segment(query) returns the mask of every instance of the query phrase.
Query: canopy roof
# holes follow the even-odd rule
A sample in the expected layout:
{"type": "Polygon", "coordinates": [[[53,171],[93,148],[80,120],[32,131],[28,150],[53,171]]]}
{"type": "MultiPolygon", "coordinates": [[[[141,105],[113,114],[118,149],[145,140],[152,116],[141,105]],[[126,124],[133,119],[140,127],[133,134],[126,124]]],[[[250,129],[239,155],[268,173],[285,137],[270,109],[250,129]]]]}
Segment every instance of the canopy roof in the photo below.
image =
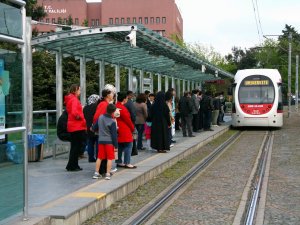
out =
{"type": "Polygon", "coordinates": [[[147,72],[151,72],[172,77],[193,81],[214,80],[216,71],[218,71],[218,76],[233,78],[233,75],[205,61],[198,58],[190,52],[156,33],[140,25],[125,25],[123,26],[100,27],[92,28],[86,28],[54,33],[37,37],[32,39],[32,46],[36,48],[51,51],[60,51],[64,54],[71,55],[75,57],[85,57],[92,60],[99,61],[103,60],[111,64],[118,64],[125,67],[132,67],[147,72]],[[132,42],[126,41],[125,38],[129,33],[134,33],[137,39],[132,42]],[[202,73],[202,64],[206,69],[206,73],[202,73]]]}

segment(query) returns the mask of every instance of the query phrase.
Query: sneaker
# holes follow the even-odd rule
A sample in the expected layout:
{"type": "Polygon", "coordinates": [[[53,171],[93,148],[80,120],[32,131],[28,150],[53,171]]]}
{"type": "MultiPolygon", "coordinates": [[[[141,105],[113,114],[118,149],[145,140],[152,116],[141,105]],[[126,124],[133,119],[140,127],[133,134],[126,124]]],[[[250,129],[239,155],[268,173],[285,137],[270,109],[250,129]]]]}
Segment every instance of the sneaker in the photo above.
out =
{"type": "Polygon", "coordinates": [[[101,176],[98,172],[95,172],[92,178],[94,179],[98,179],[102,177],[101,176]]]}
{"type": "Polygon", "coordinates": [[[173,144],[171,144],[170,147],[171,148],[175,145],[173,144]]]}
{"type": "Polygon", "coordinates": [[[116,173],[118,169],[116,168],[112,169],[111,168],[110,174],[112,175],[116,173]]]}
{"type": "Polygon", "coordinates": [[[105,180],[110,180],[111,179],[111,175],[110,174],[106,174],[105,176],[105,180]]]}

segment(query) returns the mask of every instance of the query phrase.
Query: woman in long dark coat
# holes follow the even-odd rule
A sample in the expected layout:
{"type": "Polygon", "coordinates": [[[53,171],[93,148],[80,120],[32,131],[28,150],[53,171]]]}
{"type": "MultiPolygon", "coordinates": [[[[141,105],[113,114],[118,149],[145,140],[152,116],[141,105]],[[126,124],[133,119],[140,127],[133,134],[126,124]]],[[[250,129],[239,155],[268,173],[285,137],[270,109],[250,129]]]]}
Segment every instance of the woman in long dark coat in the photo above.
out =
{"type": "Polygon", "coordinates": [[[170,147],[168,133],[168,127],[171,127],[170,111],[165,101],[165,94],[163,91],[159,91],[156,96],[155,101],[150,109],[150,116],[152,121],[151,132],[151,147],[156,150],[160,153],[166,153],[166,150],[170,150],[170,147]]]}

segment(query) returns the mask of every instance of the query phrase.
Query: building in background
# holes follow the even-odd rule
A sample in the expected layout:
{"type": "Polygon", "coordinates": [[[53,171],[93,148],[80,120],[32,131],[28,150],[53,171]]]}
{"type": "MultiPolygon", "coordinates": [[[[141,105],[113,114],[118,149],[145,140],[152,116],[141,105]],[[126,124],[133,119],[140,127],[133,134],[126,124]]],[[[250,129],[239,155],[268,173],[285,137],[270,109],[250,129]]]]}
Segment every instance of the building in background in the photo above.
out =
{"type": "MultiPolygon", "coordinates": [[[[183,39],[183,21],[179,10],[174,0],[102,0],[102,2],[92,3],[87,3],[86,0],[38,0],[38,4],[43,6],[47,14],[47,16],[41,22],[57,24],[72,24],[76,26],[87,26],[91,27],[100,26],[107,26],[127,24],[142,24],[149,29],[157,32],[164,37],[170,37],[171,35],[175,35],[179,38],[183,39]]],[[[55,31],[56,26],[37,25],[36,26],[40,33],[55,31]]]]}

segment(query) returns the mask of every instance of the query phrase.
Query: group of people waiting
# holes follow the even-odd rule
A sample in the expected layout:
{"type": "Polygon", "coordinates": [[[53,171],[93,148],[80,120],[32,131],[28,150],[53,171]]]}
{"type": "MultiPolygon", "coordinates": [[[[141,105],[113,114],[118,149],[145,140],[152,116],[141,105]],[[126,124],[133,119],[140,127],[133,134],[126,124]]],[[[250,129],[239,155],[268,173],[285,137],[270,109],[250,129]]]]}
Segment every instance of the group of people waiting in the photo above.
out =
{"type": "Polygon", "coordinates": [[[134,102],[135,94],[131,91],[116,93],[116,89],[111,85],[106,85],[102,91],[102,97],[94,94],[88,97],[87,105],[83,107],[78,99],[80,95],[80,85],[72,85],[69,94],[65,96],[66,112],[68,116],[67,123],[67,131],[70,135],[71,146],[68,163],[66,167],[67,171],[78,171],[82,170],[78,163],[78,159],[82,153],[83,149],[87,146],[88,158],[89,162],[96,162],[93,178],[97,179],[104,175],[105,179],[109,180],[118,167],[133,169],[137,167],[131,164],[131,156],[136,155],[138,151],[147,149],[150,150],[155,150],[159,153],[165,153],[170,150],[174,142],[173,137],[175,133],[175,129],[182,129],[183,137],[194,137],[193,132],[199,132],[199,129],[210,130],[212,111],[219,107],[220,114],[218,120],[219,124],[223,119],[221,110],[222,106],[222,93],[215,98],[218,102],[213,99],[209,93],[204,94],[199,90],[193,90],[192,93],[186,91],[180,99],[177,99],[175,90],[171,87],[167,92],[161,91],[155,94],[146,91],[137,95],[134,102]],[[142,145],[144,136],[146,140],[146,146],[142,145]]]}
{"type": "Polygon", "coordinates": [[[211,129],[211,125],[215,126],[219,126],[224,121],[225,109],[226,109],[224,96],[224,92],[216,93],[213,97],[210,91],[204,92],[200,90],[196,89],[191,92],[186,91],[182,97],[178,101],[178,109],[176,115],[176,121],[175,126],[176,130],[180,130],[181,125],[183,135],[185,138],[188,134],[189,137],[194,137],[193,132],[210,131],[214,131],[211,129]]]}

